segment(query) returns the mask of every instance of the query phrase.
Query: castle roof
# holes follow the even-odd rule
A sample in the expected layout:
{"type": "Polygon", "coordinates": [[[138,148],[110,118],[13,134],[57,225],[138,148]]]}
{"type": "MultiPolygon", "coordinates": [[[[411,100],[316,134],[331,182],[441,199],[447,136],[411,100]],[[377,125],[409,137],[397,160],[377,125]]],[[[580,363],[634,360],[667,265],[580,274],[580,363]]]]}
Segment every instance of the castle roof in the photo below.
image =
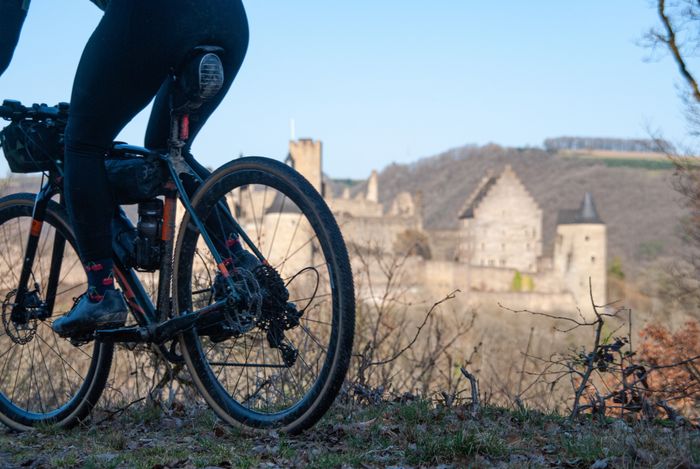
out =
{"type": "Polygon", "coordinates": [[[459,213],[458,219],[465,219],[474,218],[476,210],[497,183],[502,180],[510,185],[514,185],[522,189],[523,195],[529,198],[536,204],[512,168],[510,164],[507,164],[499,175],[488,174],[482,180],[475,190],[466,201],[459,213]]]}
{"type": "Polygon", "coordinates": [[[558,214],[557,224],[603,224],[603,222],[599,216],[591,192],[586,192],[579,208],[577,209],[570,209],[560,210],[558,214]]]}
{"type": "Polygon", "coordinates": [[[497,176],[490,175],[483,178],[476,190],[472,193],[465,203],[458,218],[460,219],[473,218],[475,210],[488,193],[493,186],[498,180],[497,176]]]}

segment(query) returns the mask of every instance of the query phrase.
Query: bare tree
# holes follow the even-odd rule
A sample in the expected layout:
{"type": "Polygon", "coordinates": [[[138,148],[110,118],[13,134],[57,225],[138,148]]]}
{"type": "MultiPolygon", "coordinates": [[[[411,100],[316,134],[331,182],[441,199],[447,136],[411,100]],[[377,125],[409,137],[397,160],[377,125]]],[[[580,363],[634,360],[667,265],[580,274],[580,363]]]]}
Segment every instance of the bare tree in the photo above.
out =
{"type": "MultiPolygon", "coordinates": [[[[691,65],[700,48],[700,3],[696,0],[652,0],[659,19],[659,24],[648,32],[645,37],[646,46],[654,51],[659,50],[669,54],[674,61],[682,78],[681,95],[685,108],[691,136],[696,137],[700,136],[700,86],[691,65]]],[[[657,150],[665,152],[675,165],[675,188],[681,194],[688,213],[682,221],[681,235],[686,247],[685,258],[687,262],[671,266],[671,275],[665,281],[667,285],[665,296],[670,299],[683,299],[685,304],[692,303],[696,308],[700,303],[700,227],[700,167],[696,156],[688,156],[698,154],[697,146],[679,153],[663,140],[657,137],[657,150]]]]}

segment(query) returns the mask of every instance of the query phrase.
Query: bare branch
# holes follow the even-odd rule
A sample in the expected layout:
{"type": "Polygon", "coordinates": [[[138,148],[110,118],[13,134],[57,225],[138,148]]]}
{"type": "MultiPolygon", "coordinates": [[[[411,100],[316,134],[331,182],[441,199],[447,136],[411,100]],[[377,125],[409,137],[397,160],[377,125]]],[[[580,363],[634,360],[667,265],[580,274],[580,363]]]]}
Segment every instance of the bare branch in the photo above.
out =
{"type": "Polygon", "coordinates": [[[665,8],[666,4],[665,0],[658,0],[658,13],[662,23],[666,32],[666,37],[659,34],[655,35],[656,39],[667,45],[670,50],[673,57],[677,64],[681,74],[691,88],[694,99],[700,103],[700,89],[697,82],[688,69],[677,42],[677,36],[670,19],[666,12],[665,8]]]}

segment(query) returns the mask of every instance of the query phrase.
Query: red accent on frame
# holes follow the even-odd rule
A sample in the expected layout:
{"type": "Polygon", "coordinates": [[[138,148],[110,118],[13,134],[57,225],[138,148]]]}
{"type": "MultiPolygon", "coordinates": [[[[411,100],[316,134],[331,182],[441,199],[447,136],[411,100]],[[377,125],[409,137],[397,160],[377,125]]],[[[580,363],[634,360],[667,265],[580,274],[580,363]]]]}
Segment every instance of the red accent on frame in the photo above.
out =
{"type": "Polygon", "coordinates": [[[230,276],[229,272],[225,264],[223,262],[219,264],[218,267],[223,276],[227,278],[230,276]]]}
{"type": "Polygon", "coordinates": [[[173,234],[175,228],[174,209],[174,204],[176,204],[176,199],[173,197],[166,197],[165,200],[163,214],[163,219],[161,235],[161,239],[164,241],[169,241],[173,234]]]}
{"type": "Polygon", "coordinates": [[[130,286],[123,275],[119,269],[115,266],[113,271],[119,282],[124,291],[124,294],[130,306],[141,314],[145,314],[143,308],[136,302],[134,293],[130,286]]]}
{"type": "Polygon", "coordinates": [[[189,139],[189,131],[190,123],[189,116],[190,115],[186,114],[182,116],[181,121],[180,135],[180,139],[184,141],[189,139]]]}
{"type": "Polygon", "coordinates": [[[38,221],[40,220],[33,219],[31,223],[31,228],[30,232],[31,236],[36,237],[40,235],[43,223],[44,222],[38,221]]]}

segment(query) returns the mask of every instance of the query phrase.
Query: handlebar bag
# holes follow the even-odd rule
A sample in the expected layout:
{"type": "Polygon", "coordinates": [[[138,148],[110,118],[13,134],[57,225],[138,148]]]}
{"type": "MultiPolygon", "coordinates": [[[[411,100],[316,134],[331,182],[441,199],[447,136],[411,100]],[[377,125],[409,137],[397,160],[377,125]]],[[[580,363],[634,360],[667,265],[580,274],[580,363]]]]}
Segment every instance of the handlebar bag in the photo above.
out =
{"type": "Polygon", "coordinates": [[[63,141],[63,133],[57,126],[50,122],[40,122],[28,120],[21,120],[13,122],[0,131],[0,144],[11,171],[15,173],[33,173],[51,170],[63,157],[64,150],[63,141]]]}

